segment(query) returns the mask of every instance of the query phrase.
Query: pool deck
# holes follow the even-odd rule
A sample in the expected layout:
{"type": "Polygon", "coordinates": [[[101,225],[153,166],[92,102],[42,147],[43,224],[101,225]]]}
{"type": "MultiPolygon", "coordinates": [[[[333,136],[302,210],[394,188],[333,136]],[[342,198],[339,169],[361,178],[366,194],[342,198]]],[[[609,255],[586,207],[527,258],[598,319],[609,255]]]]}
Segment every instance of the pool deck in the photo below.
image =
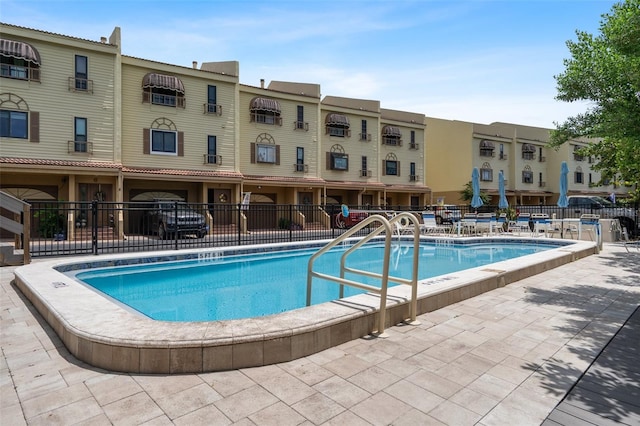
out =
{"type": "Polygon", "coordinates": [[[622,245],[605,244],[603,251],[420,316],[420,324],[388,327],[388,338],[360,338],[293,361],[261,367],[200,374],[158,375],[111,373],[80,362],[69,353],[56,334],[12,283],[14,267],[1,267],[1,362],[0,425],[137,424],[346,425],[430,424],[469,425],[539,425],[609,423],[640,424],[640,407],[638,403],[638,365],[640,316],[636,311],[640,302],[640,252],[627,253],[622,245]]]}

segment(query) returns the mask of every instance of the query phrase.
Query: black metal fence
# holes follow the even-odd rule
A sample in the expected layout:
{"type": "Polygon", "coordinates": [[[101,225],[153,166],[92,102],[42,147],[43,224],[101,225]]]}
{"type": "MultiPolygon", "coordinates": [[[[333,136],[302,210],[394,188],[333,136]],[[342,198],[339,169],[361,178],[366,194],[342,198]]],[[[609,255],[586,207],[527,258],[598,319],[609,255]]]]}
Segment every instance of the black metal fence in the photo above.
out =
{"type": "MultiPolygon", "coordinates": [[[[406,206],[378,207],[371,206],[351,207],[347,219],[342,215],[341,206],[252,204],[248,206],[237,204],[212,204],[180,203],[175,201],[163,202],[161,206],[153,202],[118,203],[93,201],[89,202],[31,202],[31,233],[30,250],[33,257],[134,252],[289,242],[335,238],[369,214],[399,211],[414,211],[418,217],[425,207],[406,206]]],[[[576,212],[554,206],[541,206],[513,206],[509,212],[547,213],[551,217],[575,217],[576,212]]],[[[637,235],[638,210],[622,209],[618,212],[611,210],[608,214],[632,215],[626,225],[630,233],[637,235]]],[[[467,206],[458,206],[461,216],[470,211],[487,212],[499,212],[498,206],[484,206],[475,210],[467,206]]],[[[364,228],[357,235],[365,236],[370,229],[364,228]]],[[[597,211],[583,213],[603,213],[597,211]]]]}

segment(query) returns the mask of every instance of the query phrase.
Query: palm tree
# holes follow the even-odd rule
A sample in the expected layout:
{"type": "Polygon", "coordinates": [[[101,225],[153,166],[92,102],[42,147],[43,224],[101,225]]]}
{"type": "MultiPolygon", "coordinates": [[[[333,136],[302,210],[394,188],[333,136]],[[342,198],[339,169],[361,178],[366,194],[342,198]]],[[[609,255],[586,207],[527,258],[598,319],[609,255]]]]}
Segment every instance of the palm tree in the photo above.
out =
{"type": "MultiPolygon", "coordinates": [[[[473,197],[473,191],[472,182],[470,181],[465,184],[465,185],[462,191],[460,191],[461,199],[467,202],[471,202],[471,201],[473,197]]],[[[480,197],[482,200],[484,204],[488,204],[490,200],[490,197],[485,193],[481,191],[480,193],[480,197]]]]}

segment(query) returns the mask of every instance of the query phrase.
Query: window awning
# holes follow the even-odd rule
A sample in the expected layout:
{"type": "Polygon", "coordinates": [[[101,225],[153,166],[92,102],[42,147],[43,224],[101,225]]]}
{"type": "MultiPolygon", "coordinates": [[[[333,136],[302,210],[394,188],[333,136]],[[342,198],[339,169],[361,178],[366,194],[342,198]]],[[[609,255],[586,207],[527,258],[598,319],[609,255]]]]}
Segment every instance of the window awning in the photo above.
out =
{"type": "Polygon", "coordinates": [[[495,146],[493,142],[491,141],[485,140],[481,140],[480,144],[480,148],[483,149],[488,149],[492,150],[495,149],[495,146]]]}
{"type": "Polygon", "coordinates": [[[276,114],[280,114],[281,110],[280,105],[278,101],[273,99],[258,97],[254,97],[250,103],[250,111],[254,112],[261,111],[271,112],[276,114]]]}
{"type": "Polygon", "coordinates": [[[350,125],[349,121],[346,115],[334,113],[331,113],[326,116],[325,120],[325,124],[327,125],[336,126],[342,126],[346,128],[348,128],[350,125]]]}
{"type": "Polygon", "coordinates": [[[390,126],[384,126],[382,129],[382,136],[401,137],[402,135],[400,130],[398,127],[390,126]]]}
{"type": "Polygon", "coordinates": [[[523,144],[522,148],[522,152],[529,153],[535,152],[536,150],[535,146],[531,144],[523,144]]]}
{"type": "Polygon", "coordinates": [[[184,94],[185,90],[182,81],[178,78],[174,76],[166,75],[155,73],[149,73],[144,76],[142,86],[144,88],[159,88],[163,89],[172,90],[184,94]]]}
{"type": "Polygon", "coordinates": [[[0,38],[0,55],[7,57],[11,57],[28,61],[39,66],[41,63],[39,52],[34,47],[27,43],[0,38]]]}

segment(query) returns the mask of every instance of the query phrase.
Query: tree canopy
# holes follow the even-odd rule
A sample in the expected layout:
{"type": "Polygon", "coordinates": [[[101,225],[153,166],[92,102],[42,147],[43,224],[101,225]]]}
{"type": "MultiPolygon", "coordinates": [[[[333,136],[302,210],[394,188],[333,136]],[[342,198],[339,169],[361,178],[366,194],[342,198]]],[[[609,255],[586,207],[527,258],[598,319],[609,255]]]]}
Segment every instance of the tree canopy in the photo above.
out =
{"type": "Polygon", "coordinates": [[[558,146],[570,140],[584,137],[591,138],[589,146],[582,153],[598,159],[592,168],[601,172],[603,178],[628,187],[633,198],[640,199],[640,0],[627,0],[615,4],[609,14],[604,14],[600,23],[600,34],[596,36],[577,30],[577,41],[568,41],[567,45],[572,58],[564,60],[565,72],[555,77],[558,91],[556,99],[569,102],[581,100],[588,101],[591,105],[584,113],[568,118],[563,124],[553,123],[556,127],[551,133],[551,146],[558,146]]]}

